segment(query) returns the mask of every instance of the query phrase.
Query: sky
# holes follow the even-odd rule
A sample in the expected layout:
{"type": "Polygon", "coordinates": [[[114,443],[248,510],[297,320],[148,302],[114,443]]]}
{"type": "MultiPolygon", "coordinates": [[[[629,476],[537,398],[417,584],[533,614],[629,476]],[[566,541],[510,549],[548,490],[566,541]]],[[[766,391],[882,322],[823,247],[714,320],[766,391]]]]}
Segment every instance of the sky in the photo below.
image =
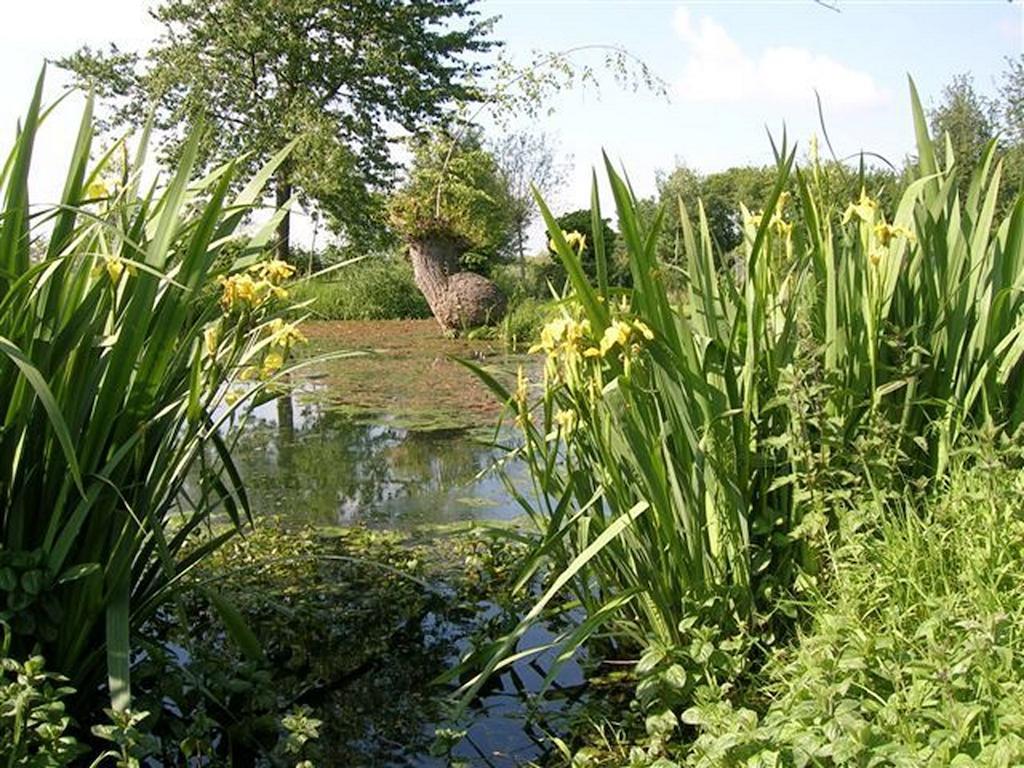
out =
{"type": "MultiPolygon", "coordinates": [[[[587,206],[592,166],[600,166],[602,150],[626,170],[638,195],[654,194],[656,174],[683,163],[702,171],[717,171],[739,164],[769,162],[772,156],[766,130],[803,142],[820,131],[814,92],[821,94],[830,139],[840,156],[867,149],[899,162],[911,149],[913,141],[906,75],[912,75],[926,105],[936,103],[942,88],[956,74],[971,73],[979,90],[993,92],[1007,57],[1024,53],[1024,2],[1000,0],[836,0],[837,12],[808,0],[719,0],[710,3],[669,0],[481,0],[478,7],[483,16],[499,16],[494,32],[513,61],[528,62],[533,51],[560,51],[584,45],[619,45],[641,59],[666,84],[667,96],[620,88],[602,66],[600,53],[578,53],[572,60],[579,66],[591,65],[604,74],[600,90],[589,87],[553,96],[528,127],[554,136],[568,171],[565,183],[553,195],[552,206],[567,209],[587,206]]],[[[158,31],[146,14],[147,0],[6,0],[0,35],[0,153],[26,106],[43,63],[84,45],[101,46],[112,41],[127,50],[143,48],[158,31]]],[[[82,101],[71,98],[60,107],[43,131],[32,179],[35,200],[44,201],[58,196],[82,101]]],[[[47,94],[55,97],[65,82],[61,72],[49,69],[47,94]]]]}

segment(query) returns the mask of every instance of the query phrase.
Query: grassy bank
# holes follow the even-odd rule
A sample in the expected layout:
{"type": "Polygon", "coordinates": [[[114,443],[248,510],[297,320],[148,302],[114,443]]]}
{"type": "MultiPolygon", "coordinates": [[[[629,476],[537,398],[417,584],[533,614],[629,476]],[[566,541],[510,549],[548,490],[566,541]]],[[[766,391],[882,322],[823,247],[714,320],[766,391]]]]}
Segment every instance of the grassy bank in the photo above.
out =
{"type": "Polygon", "coordinates": [[[1019,502],[1024,486],[1024,473],[997,463],[984,463],[969,470],[958,470],[923,503],[866,501],[847,510],[830,567],[809,599],[810,620],[791,649],[773,656],[755,688],[742,693],[748,704],[733,703],[723,690],[682,715],[700,733],[685,764],[694,766],[755,765],[827,765],[1010,766],[1024,764],[1024,517],[1019,502]]]}
{"type": "Polygon", "coordinates": [[[330,273],[322,278],[312,278],[296,285],[292,297],[298,302],[310,302],[309,310],[314,318],[322,320],[356,320],[419,319],[432,317],[425,299],[415,284],[410,265],[401,259],[379,256],[372,256],[330,273]]]}

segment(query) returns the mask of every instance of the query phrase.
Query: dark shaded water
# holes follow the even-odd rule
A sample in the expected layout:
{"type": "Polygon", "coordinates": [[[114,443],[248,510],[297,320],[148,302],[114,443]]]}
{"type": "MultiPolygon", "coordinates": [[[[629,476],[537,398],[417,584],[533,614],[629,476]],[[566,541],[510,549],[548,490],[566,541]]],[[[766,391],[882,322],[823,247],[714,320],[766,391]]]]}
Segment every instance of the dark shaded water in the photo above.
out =
{"type": "MultiPolygon", "coordinates": [[[[495,677],[458,722],[446,718],[441,699],[443,692],[429,687],[429,680],[424,679],[433,669],[437,649],[449,664],[457,663],[457,655],[446,655],[455,649],[465,649],[465,637],[457,636],[466,627],[456,622],[424,629],[425,644],[391,660],[375,674],[366,676],[336,696],[331,703],[337,718],[351,718],[350,736],[336,765],[431,768],[441,768],[452,763],[478,767],[511,768],[542,759],[554,751],[548,736],[567,733],[570,719],[584,701],[587,688],[580,668],[574,661],[563,666],[543,699],[535,695],[548,671],[554,653],[549,651],[519,662],[495,677]],[[453,729],[462,734],[448,756],[430,751],[437,729],[453,729]]],[[[538,626],[523,637],[522,649],[545,644],[554,637],[549,628],[538,626]]],[[[481,606],[485,614],[489,606],[481,606]]]]}

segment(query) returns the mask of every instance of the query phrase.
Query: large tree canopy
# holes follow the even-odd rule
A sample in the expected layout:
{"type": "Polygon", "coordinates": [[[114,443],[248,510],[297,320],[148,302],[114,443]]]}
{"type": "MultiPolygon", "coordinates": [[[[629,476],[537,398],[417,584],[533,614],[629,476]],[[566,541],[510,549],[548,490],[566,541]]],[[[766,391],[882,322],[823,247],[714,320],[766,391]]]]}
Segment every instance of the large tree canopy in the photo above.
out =
{"type": "MultiPolygon", "coordinates": [[[[484,67],[480,55],[496,44],[489,38],[491,23],[473,10],[474,0],[165,0],[152,13],[164,32],[151,49],[143,54],[123,53],[113,46],[107,54],[83,49],[59,62],[111,103],[110,125],[137,124],[153,109],[157,127],[166,130],[166,150],[173,158],[181,138],[200,122],[206,125],[203,153],[209,163],[247,153],[250,162],[259,163],[294,139],[299,139],[290,160],[275,181],[279,204],[296,192],[321,208],[349,240],[368,236],[382,219],[381,192],[395,172],[389,145],[400,131],[416,132],[444,117],[452,104],[480,98],[472,84],[484,67]]],[[[288,224],[286,219],[279,233],[281,254],[287,256],[288,224]]]]}

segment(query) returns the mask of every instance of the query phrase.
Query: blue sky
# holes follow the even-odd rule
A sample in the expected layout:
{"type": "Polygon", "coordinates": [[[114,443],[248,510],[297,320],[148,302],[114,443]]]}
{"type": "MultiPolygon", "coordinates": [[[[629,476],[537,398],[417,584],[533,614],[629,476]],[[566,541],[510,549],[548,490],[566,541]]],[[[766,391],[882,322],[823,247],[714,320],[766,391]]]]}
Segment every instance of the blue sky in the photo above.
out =
{"type": "MultiPolygon", "coordinates": [[[[669,86],[670,102],[649,93],[627,93],[608,81],[598,94],[592,89],[563,94],[551,102],[556,111],[530,126],[556,135],[563,150],[572,156],[571,173],[552,205],[575,208],[586,203],[591,166],[600,162],[601,148],[626,167],[639,194],[653,193],[656,169],[671,169],[678,160],[705,171],[771,159],[764,127],[780,132],[784,120],[791,137],[804,142],[818,128],[813,88],[822,91],[831,138],[841,154],[865,148],[900,160],[912,143],[905,74],[912,73],[926,103],[934,102],[943,86],[957,73],[972,72],[979,88],[990,90],[1007,57],[1024,52],[1024,3],[1001,0],[957,2],[895,2],[838,0],[839,14],[806,0],[689,2],[629,0],[483,0],[479,6],[483,15],[501,15],[496,31],[512,58],[526,62],[532,50],[554,51],[587,44],[619,44],[642,58],[669,86]]],[[[154,32],[145,12],[145,0],[35,0],[29,3],[9,3],[0,32],[0,135],[11,135],[44,58],[70,51],[85,43],[100,46],[113,39],[124,48],[142,48],[154,32]]],[[[57,195],[78,114],[73,102],[60,110],[41,137],[40,144],[59,150],[40,153],[33,178],[39,200],[57,195]]],[[[52,72],[50,93],[57,93],[62,77],[52,72]]]]}
{"type": "Polygon", "coordinates": [[[601,147],[626,167],[639,194],[653,192],[655,170],[672,168],[677,160],[707,172],[738,164],[767,162],[771,158],[765,127],[780,133],[784,122],[791,138],[804,142],[819,128],[813,89],[822,93],[830,137],[840,154],[870,149],[898,161],[911,149],[912,137],[906,76],[912,74],[927,106],[956,73],[971,72],[979,89],[992,90],[1006,58],[1024,52],[1024,5],[1018,2],[860,2],[839,0],[839,14],[805,0],[782,2],[696,2],[488,0],[481,5],[483,12],[502,17],[496,29],[511,55],[519,57],[531,49],[561,50],[592,42],[619,44],[638,54],[670,87],[670,104],[650,94],[625,92],[610,84],[597,93],[570,94],[556,100],[557,113],[541,122],[573,156],[573,169],[562,204],[584,203],[589,167],[600,160],[601,147]]]}

